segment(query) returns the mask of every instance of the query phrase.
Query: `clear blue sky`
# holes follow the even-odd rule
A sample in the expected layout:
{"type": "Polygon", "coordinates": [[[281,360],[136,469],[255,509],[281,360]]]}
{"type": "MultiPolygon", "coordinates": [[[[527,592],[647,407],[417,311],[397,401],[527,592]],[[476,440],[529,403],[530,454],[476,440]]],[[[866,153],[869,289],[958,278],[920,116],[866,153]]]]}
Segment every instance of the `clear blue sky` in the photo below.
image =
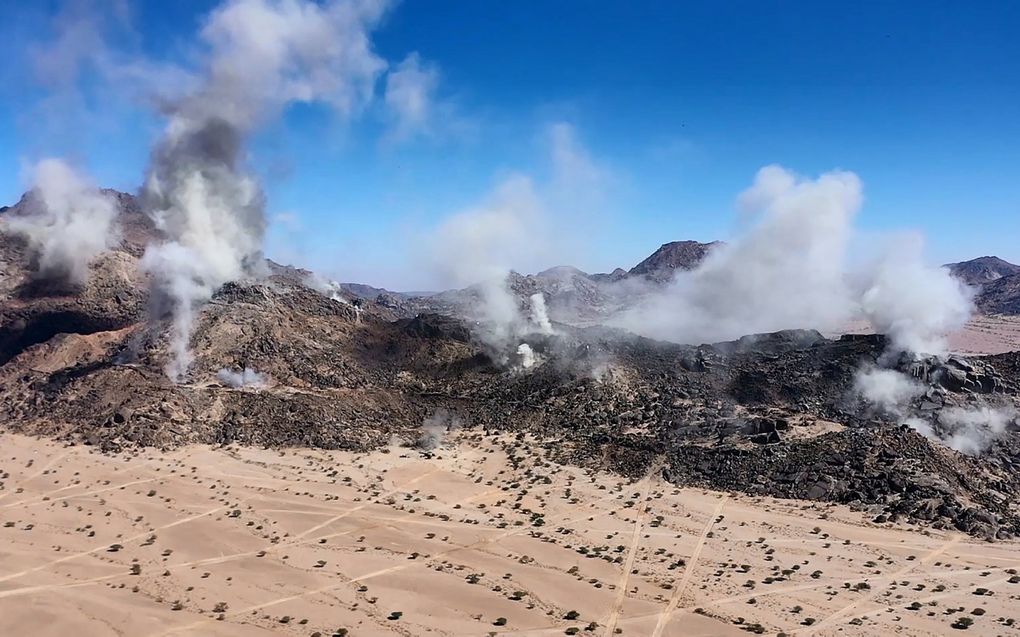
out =
{"type": "MultiPolygon", "coordinates": [[[[468,2],[453,0],[408,0],[393,7],[372,37],[377,54],[395,65],[413,50],[439,71],[437,133],[388,143],[383,118],[372,109],[351,121],[338,121],[320,108],[298,106],[257,136],[251,161],[264,178],[271,214],[288,213],[300,218],[300,228],[275,227],[269,255],[331,271],[339,277],[395,287],[429,284],[401,262],[417,233],[451,213],[477,204],[508,172],[523,172],[542,180],[550,169],[544,133],[553,122],[569,122],[592,161],[611,176],[591,245],[576,264],[592,271],[631,266],[666,240],[727,238],[733,230],[733,200],[763,164],[778,163],[808,176],[839,167],[858,173],[864,182],[866,201],[859,225],[865,232],[915,228],[927,234],[930,260],[940,263],[993,253],[1020,263],[1020,2],[1001,1],[847,2],[682,2],[559,0],[552,2],[468,2]]],[[[87,74],[78,82],[79,96],[61,101],[33,70],[29,49],[49,37],[62,3],[4,1],[0,38],[5,42],[5,67],[0,74],[0,202],[14,202],[23,190],[23,166],[44,155],[69,155],[102,185],[135,191],[160,122],[141,101],[94,90],[87,74]]],[[[194,34],[215,2],[134,0],[124,26],[106,33],[110,46],[160,60],[185,63],[194,34]]]]}

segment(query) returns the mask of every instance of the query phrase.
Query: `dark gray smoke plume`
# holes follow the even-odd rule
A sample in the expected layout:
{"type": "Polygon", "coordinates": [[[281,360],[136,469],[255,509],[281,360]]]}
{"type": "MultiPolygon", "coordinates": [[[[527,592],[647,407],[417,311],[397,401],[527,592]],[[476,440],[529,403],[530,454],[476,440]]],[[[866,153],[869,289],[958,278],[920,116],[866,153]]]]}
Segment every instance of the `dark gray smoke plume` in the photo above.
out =
{"type": "Polygon", "coordinates": [[[222,284],[254,273],[262,265],[261,252],[267,222],[263,194],[256,178],[245,169],[245,144],[258,128],[292,102],[325,102],[344,115],[358,111],[372,98],[375,82],[387,64],[373,53],[368,34],[379,21],[388,3],[381,0],[334,1],[320,4],[306,0],[230,0],[213,12],[200,33],[210,52],[196,89],[166,104],[167,128],[154,151],[143,192],[144,206],[168,240],[148,248],[141,264],[152,280],[154,306],[170,312],[172,356],[166,371],[175,381],[183,378],[191,361],[189,342],[195,312],[222,284]]]}

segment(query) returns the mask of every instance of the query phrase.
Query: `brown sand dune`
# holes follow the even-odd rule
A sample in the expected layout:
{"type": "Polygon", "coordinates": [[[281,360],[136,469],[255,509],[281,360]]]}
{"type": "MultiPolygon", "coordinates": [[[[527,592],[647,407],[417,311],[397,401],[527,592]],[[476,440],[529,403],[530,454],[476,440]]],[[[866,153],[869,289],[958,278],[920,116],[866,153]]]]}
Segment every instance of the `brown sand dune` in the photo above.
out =
{"type": "Polygon", "coordinates": [[[650,475],[636,483],[546,461],[544,448],[528,439],[463,433],[432,457],[404,447],[368,454],[299,450],[197,447],[112,456],[19,435],[3,435],[0,477],[0,634],[7,635],[475,635],[805,635],[946,634],[1012,634],[1020,603],[1020,542],[985,543],[959,535],[871,522],[869,515],[838,506],[676,488],[650,475]]]}

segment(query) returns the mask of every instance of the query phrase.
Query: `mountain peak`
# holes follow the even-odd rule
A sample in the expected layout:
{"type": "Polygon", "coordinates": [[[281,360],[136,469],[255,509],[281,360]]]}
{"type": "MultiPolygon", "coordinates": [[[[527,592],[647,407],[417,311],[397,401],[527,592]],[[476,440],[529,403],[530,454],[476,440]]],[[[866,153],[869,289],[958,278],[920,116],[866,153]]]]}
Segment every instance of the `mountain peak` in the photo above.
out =
{"type": "Polygon", "coordinates": [[[678,269],[685,270],[692,270],[700,264],[711,250],[723,243],[716,241],[708,243],[688,240],[665,243],[651,255],[629,270],[630,275],[642,275],[650,279],[662,281],[672,278],[674,271],[678,269]]]}
{"type": "Polygon", "coordinates": [[[1009,276],[1020,274],[1020,266],[1008,262],[996,256],[983,256],[971,260],[945,265],[955,277],[970,285],[979,286],[1009,276]]]}

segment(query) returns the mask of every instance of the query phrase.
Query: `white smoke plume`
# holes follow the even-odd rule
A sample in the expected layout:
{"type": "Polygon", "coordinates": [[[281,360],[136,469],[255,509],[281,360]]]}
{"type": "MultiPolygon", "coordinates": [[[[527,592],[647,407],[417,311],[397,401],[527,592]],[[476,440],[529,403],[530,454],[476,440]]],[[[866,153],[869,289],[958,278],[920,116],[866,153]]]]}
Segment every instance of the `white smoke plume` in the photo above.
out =
{"type": "Polygon", "coordinates": [[[304,285],[319,292],[321,294],[332,300],[342,304],[349,305],[349,300],[343,296],[343,289],[340,283],[334,280],[325,278],[315,273],[309,273],[303,280],[304,285]]]}
{"type": "Polygon", "coordinates": [[[180,381],[190,365],[189,342],[195,312],[222,284],[253,273],[261,264],[261,250],[267,223],[263,193],[256,179],[244,169],[246,140],[260,126],[292,102],[325,102],[344,115],[358,111],[371,99],[377,78],[387,64],[372,52],[369,34],[382,17],[386,2],[368,0],[334,1],[321,5],[307,0],[229,0],[212,13],[200,33],[209,50],[202,79],[195,90],[165,104],[169,124],[154,151],[142,195],[146,209],[168,240],[148,248],[141,264],[152,279],[154,308],[171,314],[172,361],[166,366],[169,377],[180,381]]]}
{"type": "Polygon", "coordinates": [[[607,171],[597,164],[578,141],[572,125],[560,122],[550,126],[545,137],[550,172],[543,180],[517,174],[504,178],[480,204],[448,216],[429,235],[427,257],[442,286],[453,287],[474,286],[480,298],[471,318],[477,321],[476,335],[506,361],[519,336],[534,331],[527,316],[522,316],[519,301],[507,287],[507,278],[511,271],[536,272],[552,260],[569,259],[586,232],[593,226],[592,217],[599,205],[600,193],[611,180],[607,171]]]}
{"type": "Polygon", "coordinates": [[[400,140],[419,132],[428,133],[432,125],[436,106],[436,93],[439,82],[439,72],[435,65],[423,62],[419,54],[415,52],[408,55],[403,61],[387,74],[384,98],[384,102],[394,121],[393,139],[400,140]]]}
{"type": "Polygon", "coordinates": [[[801,179],[777,165],[760,169],[752,187],[740,196],[740,206],[746,213],[758,216],[745,236],[713,250],[697,270],[679,273],[670,287],[619,318],[618,325],[644,335],[687,343],[710,342],[736,338],[747,334],[799,327],[823,329],[837,326],[851,315],[852,306],[844,277],[844,258],[854,216],[860,208],[862,197],[860,180],[851,172],[826,173],[816,180],[801,179]]]}
{"type": "Polygon", "coordinates": [[[971,309],[969,292],[943,269],[925,265],[919,240],[896,241],[879,264],[856,271],[848,266],[848,249],[854,234],[854,220],[863,202],[862,183],[854,173],[841,171],[827,173],[814,180],[802,178],[776,165],[759,170],[753,185],[738,198],[739,206],[750,221],[749,229],[735,240],[713,250],[694,271],[680,272],[665,290],[651,292],[647,300],[615,319],[615,324],[643,335],[685,343],[725,341],[749,334],[796,328],[838,331],[854,318],[867,317],[875,330],[890,334],[893,348],[920,354],[944,352],[944,334],[965,324],[971,309]]]}
{"type": "Polygon", "coordinates": [[[872,367],[866,367],[859,371],[854,380],[854,390],[869,403],[885,414],[905,420],[911,401],[925,393],[926,389],[920,382],[895,370],[872,367]]]}
{"type": "Polygon", "coordinates": [[[538,329],[541,334],[550,335],[555,332],[549,319],[544,295],[539,292],[530,296],[531,316],[531,321],[538,329]]]}
{"type": "Polygon", "coordinates": [[[520,364],[521,368],[526,370],[532,368],[538,361],[538,357],[528,343],[521,343],[516,350],[520,358],[520,364]]]}
{"type": "Polygon", "coordinates": [[[987,449],[995,439],[1002,435],[1010,424],[1018,417],[1014,408],[994,408],[982,405],[974,407],[951,407],[943,409],[939,414],[938,421],[941,432],[941,437],[949,447],[969,455],[978,455],[987,449]]]}
{"type": "Polygon", "coordinates": [[[227,368],[220,369],[217,373],[217,379],[222,383],[233,388],[251,388],[260,389],[266,387],[270,382],[269,377],[249,367],[245,367],[241,371],[237,371],[227,368]]]}
{"type": "Polygon", "coordinates": [[[884,416],[891,417],[911,427],[929,439],[940,442],[957,451],[970,455],[979,455],[989,447],[993,441],[1004,433],[1009,425],[1017,416],[1016,410],[1011,407],[997,407],[980,404],[969,406],[951,406],[940,409],[934,421],[921,415],[912,409],[911,403],[927,391],[924,384],[896,370],[871,367],[866,367],[859,371],[854,380],[854,391],[884,416]]]}
{"type": "Polygon", "coordinates": [[[506,280],[515,259],[528,257],[527,250],[542,250],[544,222],[542,202],[530,179],[516,175],[503,182],[486,202],[479,206],[451,216],[434,231],[430,242],[432,263],[444,280],[457,287],[474,285],[480,298],[471,318],[480,323],[477,333],[483,342],[498,351],[505,351],[524,324],[517,300],[507,287],[506,280]]]}
{"type": "Polygon", "coordinates": [[[84,284],[89,276],[89,263],[102,252],[118,245],[121,232],[117,223],[118,205],[113,197],[102,192],[62,160],[56,159],[43,159],[33,169],[31,189],[18,215],[5,215],[2,227],[11,233],[24,238],[31,253],[38,278],[77,285],[84,284]]]}
{"type": "Polygon", "coordinates": [[[874,269],[869,282],[861,297],[862,311],[877,332],[889,335],[893,351],[941,355],[947,353],[946,334],[964,326],[972,312],[972,291],[943,268],[925,267],[922,257],[922,242],[919,236],[903,237],[874,269]]]}

